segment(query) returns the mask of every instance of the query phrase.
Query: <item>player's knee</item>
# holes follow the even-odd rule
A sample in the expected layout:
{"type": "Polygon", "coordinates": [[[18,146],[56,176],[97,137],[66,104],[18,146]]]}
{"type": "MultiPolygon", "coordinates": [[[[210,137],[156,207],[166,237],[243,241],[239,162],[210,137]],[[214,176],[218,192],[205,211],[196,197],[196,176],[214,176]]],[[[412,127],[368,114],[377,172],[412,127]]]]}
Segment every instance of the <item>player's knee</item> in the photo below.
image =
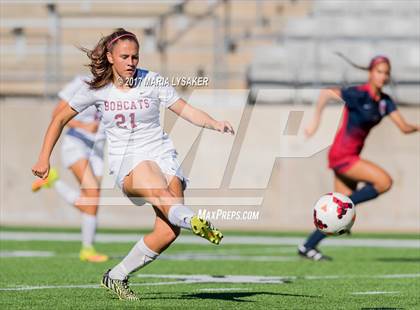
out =
{"type": "Polygon", "coordinates": [[[393,184],[393,181],[391,177],[389,176],[387,176],[383,178],[382,177],[381,181],[377,182],[375,185],[376,190],[380,193],[384,193],[390,190],[393,184]]]}
{"type": "Polygon", "coordinates": [[[83,206],[82,208],[82,212],[90,215],[97,215],[98,209],[99,208],[95,205],[89,205],[87,206],[83,206]]]}
{"type": "Polygon", "coordinates": [[[87,189],[84,189],[82,193],[84,196],[91,197],[98,197],[100,196],[100,192],[99,189],[95,188],[91,188],[87,189]]]}
{"type": "Polygon", "coordinates": [[[388,177],[386,182],[384,186],[384,192],[389,191],[391,188],[393,184],[393,179],[390,177],[388,177]]]}
{"type": "Polygon", "coordinates": [[[172,205],[173,204],[172,199],[173,201],[173,197],[169,190],[165,189],[155,189],[151,192],[153,196],[156,201],[156,206],[160,208],[163,207],[167,207],[172,205]]]}
{"type": "Polygon", "coordinates": [[[83,189],[80,196],[75,205],[84,212],[91,214],[94,212],[94,214],[96,214],[99,201],[100,194],[98,189],[83,189]]]}

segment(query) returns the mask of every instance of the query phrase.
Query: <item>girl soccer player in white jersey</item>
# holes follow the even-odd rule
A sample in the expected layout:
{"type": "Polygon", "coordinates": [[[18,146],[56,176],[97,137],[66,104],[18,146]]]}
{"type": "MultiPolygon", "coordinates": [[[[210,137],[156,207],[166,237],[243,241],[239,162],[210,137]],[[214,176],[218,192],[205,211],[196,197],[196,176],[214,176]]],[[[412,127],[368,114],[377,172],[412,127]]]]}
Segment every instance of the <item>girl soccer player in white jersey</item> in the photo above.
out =
{"type": "Polygon", "coordinates": [[[86,51],[91,61],[90,66],[93,77],[74,97],[70,102],[51,122],[47,131],[39,158],[32,170],[36,176],[44,178],[48,175],[50,155],[63,127],[71,119],[78,113],[94,104],[102,113],[102,120],[107,135],[110,171],[116,176],[117,182],[124,194],[136,201],[144,200],[152,204],[156,214],[154,229],[137,243],[120,263],[103,275],[102,285],[117,294],[120,299],[137,300],[138,298],[128,286],[128,275],[136,271],[155,260],[178,236],[181,228],[185,228],[215,244],[219,244],[223,236],[220,231],[214,228],[208,221],[198,218],[191,209],[183,204],[183,193],[185,186],[185,180],[177,160],[177,153],[168,135],[163,131],[159,121],[159,106],[167,108],[188,121],[196,125],[221,132],[235,134],[231,124],[226,121],[216,121],[206,113],[193,107],[180,98],[172,87],[160,83],[161,77],[155,73],[137,69],[139,46],[138,40],[134,34],[123,29],[119,29],[108,36],[102,38],[92,51],[86,51]]]}
{"type": "MultiPolygon", "coordinates": [[[[97,252],[93,246],[95,236],[96,232],[98,207],[97,203],[100,194],[99,187],[103,171],[103,152],[105,141],[105,135],[103,127],[99,125],[99,114],[96,108],[93,106],[88,108],[71,120],[67,125],[69,129],[66,133],[61,146],[61,157],[63,165],[72,171],[81,186],[80,191],[74,189],[58,178],[57,170],[52,167],[47,178],[35,181],[32,185],[32,190],[35,192],[43,188],[48,188],[53,187],[66,202],[74,206],[80,210],[82,214],[82,222],[81,226],[82,240],[82,247],[79,256],[82,261],[95,262],[103,262],[108,260],[108,256],[97,252]]],[[[60,91],[58,95],[60,100],[53,113],[53,117],[66,107],[72,98],[89,79],[89,77],[77,76],[60,91]]]]}

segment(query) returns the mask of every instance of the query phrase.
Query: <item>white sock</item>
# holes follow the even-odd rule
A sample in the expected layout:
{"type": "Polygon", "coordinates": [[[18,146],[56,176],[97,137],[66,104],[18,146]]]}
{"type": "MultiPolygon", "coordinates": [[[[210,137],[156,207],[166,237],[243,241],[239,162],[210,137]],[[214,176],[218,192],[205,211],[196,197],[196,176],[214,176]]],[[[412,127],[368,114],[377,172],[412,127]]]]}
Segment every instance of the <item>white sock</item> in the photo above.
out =
{"type": "Polygon", "coordinates": [[[189,208],[184,205],[180,204],[176,204],[170,207],[168,214],[168,218],[169,222],[175,226],[191,230],[191,224],[190,224],[192,216],[194,216],[194,212],[189,208]]]}
{"type": "Polygon", "coordinates": [[[110,278],[115,279],[122,280],[126,278],[130,273],[135,272],[142,268],[156,259],[160,255],[152,250],[144,243],[143,237],[142,239],[135,244],[135,245],[123,260],[111,270],[109,274],[110,278]]]}
{"type": "Polygon", "coordinates": [[[91,215],[86,213],[82,213],[82,223],[81,227],[82,239],[82,243],[83,247],[89,247],[93,246],[96,231],[97,219],[96,215],[91,215]]]}
{"type": "Polygon", "coordinates": [[[55,180],[54,187],[55,189],[62,198],[68,203],[72,205],[76,204],[76,200],[80,197],[80,191],[75,190],[71,187],[61,180],[57,180],[56,182],[55,180]]]}

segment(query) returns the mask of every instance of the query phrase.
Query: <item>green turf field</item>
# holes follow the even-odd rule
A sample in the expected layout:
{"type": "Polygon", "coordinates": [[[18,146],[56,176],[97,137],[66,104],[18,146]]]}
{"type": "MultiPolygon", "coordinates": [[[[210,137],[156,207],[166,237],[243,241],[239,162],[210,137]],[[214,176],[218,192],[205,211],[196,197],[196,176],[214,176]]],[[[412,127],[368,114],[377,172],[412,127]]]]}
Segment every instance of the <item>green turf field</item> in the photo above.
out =
{"type": "MultiPolygon", "coordinates": [[[[135,302],[120,301],[98,286],[103,271],[116,264],[134,243],[98,243],[97,248],[113,257],[110,262],[98,264],[83,263],[78,260],[79,243],[72,241],[23,241],[1,240],[0,309],[118,309],[127,308],[158,309],[162,308],[175,309],[261,309],[420,309],[420,248],[326,246],[322,247],[325,253],[334,257],[334,262],[312,262],[299,259],[296,255],[296,247],[291,245],[265,245],[229,244],[217,246],[209,244],[175,244],[160,259],[143,269],[131,278],[132,288],[142,297],[141,301],[135,302]]],[[[356,236],[342,238],[342,240],[360,238],[356,236]]],[[[402,235],[396,235],[394,239],[403,239],[402,235]]],[[[414,236],[407,236],[411,241],[414,236]]]]}

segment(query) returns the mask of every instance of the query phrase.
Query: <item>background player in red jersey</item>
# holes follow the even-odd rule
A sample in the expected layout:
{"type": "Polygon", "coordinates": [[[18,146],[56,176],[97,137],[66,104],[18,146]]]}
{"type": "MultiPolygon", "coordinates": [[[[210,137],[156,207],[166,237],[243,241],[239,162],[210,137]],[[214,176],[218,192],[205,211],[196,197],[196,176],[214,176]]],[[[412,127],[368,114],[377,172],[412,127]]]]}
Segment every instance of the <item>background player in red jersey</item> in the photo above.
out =
{"type": "MultiPolygon", "coordinates": [[[[373,162],[360,158],[360,154],[363,148],[365,140],[372,128],[378,124],[387,115],[405,135],[419,130],[419,126],[408,124],[397,109],[392,99],[386,94],[382,92],[382,88],[389,82],[391,70],[390,60],[384,56],[376,56],[370,62],[369,66],[365,68],[351,64],[360,69],[368,70],[368,80],[366,84],[350,88],[322,90],[318,101],[313,119],[305,132],[308,137],[312,136],[316,131],[320,123],[323,110],[328,101],[342,99],[345,104],[342,122],[328,154],[329,167],[334,171],[334,190],[350,197],[355,205],[375,198],[379,195],[388,191],[392,185],[392,179],[385,170],[373,162]],[[356,189],[359,182],[366,183],[362,188],[356,189]]],[[[299,247],[298,254],[303,257],[313,260],[330,260],[315,247],[327,236],[316,229],[309,237],[304,245],[299,247]]]]}

